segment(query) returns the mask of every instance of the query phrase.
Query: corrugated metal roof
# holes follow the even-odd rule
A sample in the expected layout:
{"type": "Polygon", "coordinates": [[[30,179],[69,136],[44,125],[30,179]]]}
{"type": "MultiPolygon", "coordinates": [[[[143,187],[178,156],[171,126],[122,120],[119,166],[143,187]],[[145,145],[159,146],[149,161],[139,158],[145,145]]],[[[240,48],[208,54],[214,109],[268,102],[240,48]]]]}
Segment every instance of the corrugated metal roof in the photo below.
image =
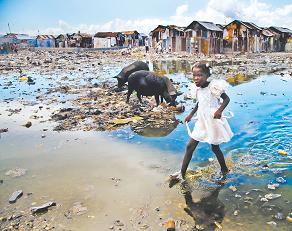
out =
{"type": "Polygon", "coordinates": [[[268,37],[271,37],[275,35],[276,34],[271,31],[267,29],[263,29],[262,32],[262,34],[268,37]]]}
{"type": "Polygon", "coordinates": [[[248,26],[252,29],[257,30],[262,30],[262,29],[253,23],[251,22],[241,22],[248,26]]]}
{"type": "Polygon", "coordinates": [[[222,32],[223,30],[221,29],[212,22],[210,22],[196,21],[208,30],[214,31],[218,31],[222,32]]]}
{"type": "Polygon", "coordinates": [[[17,34],[16,37],[17,39],[22,40],[31,40],[36,39],[36,36],[32,36],[24,34],[17,34]]]}
{"type": "Polygon", "coordinates": [[[269,28],[273,29],[273,28],[281,32],[282,33],[288,33],[292,34],[292,31],[291,30],[287,28],[279,27],[272,26],[269,28]]]}
{"type": "Polygon", "coordinates": [[[120,33],[123,33],[121,34],[128,35],[140,34],[136,31],[124,31],[120,33]]]}
{"type": "Polygon", "coordinates": [[[118,33],[119,32],[98,32],[93,36],[96,37],[102,38],[113,37],[117,37],[118,33]]]}
{"type": "Polygon", "coordinates": [[[56,38],[52,35],[39,35],[35,38],[40,39],[54,39],[56,38]]]}
{"type": "Polygon", "coordinates": [[[204,27],[204,28],[208,30],[213,31],[223,32],[223,30],[221,29],[212,22],[200,21],[193,21],[187,28],[194,23],[197,23],[204,27]]]}

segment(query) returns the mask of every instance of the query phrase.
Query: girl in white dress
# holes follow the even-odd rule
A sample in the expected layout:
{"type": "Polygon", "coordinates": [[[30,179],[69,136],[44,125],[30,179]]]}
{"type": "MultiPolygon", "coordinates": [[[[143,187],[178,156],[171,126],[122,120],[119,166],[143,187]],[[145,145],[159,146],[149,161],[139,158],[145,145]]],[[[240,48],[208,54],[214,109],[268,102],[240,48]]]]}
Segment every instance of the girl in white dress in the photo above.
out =
{"type": "Polygon", "coordinates": [[[224,142],[228,142],[232,138],[233,134],[226,119],[222,117],[222,113],[228,104],[230,100],[225,91],[225,90],[228,85],[225,80],[213,80],[209,82],[207,80],[211,74],[209,64],[197,63],[192,67],[194,85],[192,91],[193,95],[196,97],[197,101],[196,105],[190,113],[185,119],[185,123],[189,122],[197,111],[197,120],[193,130],[190,134],[191,138],[187,146],[180,173],[175,176],[184,178],[186,173],[187,168],[192,157],[192,155],[199,142],[206,142],[211,144],[212,150],[216,156],[221,168],[222,175],[225,175],[229,171],[226,165],[224,157],[219,145],[224,142]],[[221,97],[222,102],[219,101],[221,97]]]}

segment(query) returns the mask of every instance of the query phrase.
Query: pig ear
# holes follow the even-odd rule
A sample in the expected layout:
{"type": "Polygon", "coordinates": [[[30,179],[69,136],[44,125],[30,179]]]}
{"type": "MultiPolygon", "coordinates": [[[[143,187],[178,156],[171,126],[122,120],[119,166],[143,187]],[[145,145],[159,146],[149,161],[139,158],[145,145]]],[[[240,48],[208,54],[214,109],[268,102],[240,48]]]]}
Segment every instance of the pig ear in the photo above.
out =
{"type": "Polygon", "coordinates": [[[179,96],[183,94],[182,92],[176,92],[176,96],[179,96]]]}
{"type": "Polygon", "coordinates": [[[118,76],[117,76],[112,77],[118,79],[118,76]]]}

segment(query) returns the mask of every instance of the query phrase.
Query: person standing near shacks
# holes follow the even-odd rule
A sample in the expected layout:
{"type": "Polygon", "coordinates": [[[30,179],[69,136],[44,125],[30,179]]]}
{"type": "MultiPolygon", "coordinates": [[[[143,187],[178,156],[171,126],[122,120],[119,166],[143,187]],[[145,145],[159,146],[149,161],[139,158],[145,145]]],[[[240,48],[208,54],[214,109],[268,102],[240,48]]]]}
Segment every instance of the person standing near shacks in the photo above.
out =
{"type": "Polygon", "coordinates": [[[149,41],[147,37],[145,40],[145,52],[148,53],[149,51],[149,41]]]}
{"type": "Polygon", "coordinates": [[[223,175],[227,174],[229,170],[225,162],[224,156],[219,146],[222,142],[227,142],[232,138],[233,134],[226,118],[222,117],[223,111],[231,100],[225,92],[226,88],[228,85],[226,81],[215,79],[209,82],[208,77],[212,74],[208,64],[200,63],[196,63],[192,68],[194,86],[193,84],[192,94],[196,97],[197,101],[195,106],[188,116],[185,118],[184,122],[187,123],[191,120],[195,113],[197,113],[197,119],[193,131],[189,132],[190,138],[188,145],[187,145],[181,169],[181,171],[171,175],[171,177],[180,178],[185,178],[186,171],[191,160],[194,151],[199,143],[200,142],[205,142],[210,144],[212,150],[216,156],[221,168],[221,171],[223,175]]]}

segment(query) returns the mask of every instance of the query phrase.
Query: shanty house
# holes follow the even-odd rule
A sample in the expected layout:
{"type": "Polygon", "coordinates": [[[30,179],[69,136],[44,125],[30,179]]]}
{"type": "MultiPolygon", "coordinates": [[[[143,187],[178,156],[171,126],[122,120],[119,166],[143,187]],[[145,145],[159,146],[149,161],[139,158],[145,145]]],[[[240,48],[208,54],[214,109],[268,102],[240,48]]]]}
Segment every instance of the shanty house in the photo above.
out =
{"type": "Polygon", "coordinates": [[[15,44],[17,44],[18,48],[25,48],[32,47],[36,47],[36,37],[34,36],[30,36],[26,34],[17,34],[11,33],[3,36],[0,43],[15,44]]]}
{"type": "Polygon", "coordinates": [[[92,38],[93,37],[89,34],[84,33],[80,33],[80,31],[77,32],[79,33],[72,33],[70,41],[72,42],[71,45],[73,47],[89,48],[93,47],[92,38]]]}
{"type": "Polygon", "coordinates": [[[202,53],[206,55],[220,53],[223,51],[223,39],[222,41],[223,34],[223,30],[221,29],[212,22],[198,21],[194,21],[189,25],[188,25],[184,31],[185,31],[186,43],[186,51],[190,53],[202,53]]]}
{"type": "Polygon", "coordinates": [[[249,22],[244,22],[239,20],[235,20],[230,23],[224,27],[223,34],[224,43],[223,44],[225,53],[226,52],[260,52],[262,48],[262,28],[259,27],[253,23],[249,22]]]}
{"type": "Polygon", "coordinates": [[[291,41],[292,31],[290,29],[282,27],[278,27],[272,26],[268,29],[277,34],[276,36],[275,47],[275,51],[285,51],[285,47],[287,43],[291,41]]]}
{"type": "Polygon", "coordinates": [[[161,25],[158,25],[154,30],[150,32],[150,36],[152,41],[152,46],[157,48],[157,44],[160,43],[162,44],[162,49],[166,50],[170,50],[173,52],[185,51],[185,46],[184,27],[180,27],[173,25],[169,25],[165,26],[161,25]]]}
{"type": "Polygon", "coordinates": [[[39,47],[50,48],[55,47],[55,37],[52,35],[38,35],[36,38],[37,47],[39,47]]]}
{"type": "Polygon", "coordinates": [[[67,34],[60,34],[60,35],[56,37],[55,41],[56,43],[56,47],[62,48],[66,48],[70,45],[68,45],[69,39],[69,35],[67,34]]]}
{"type": "Polygon", "coordinates": [[[139,46],[139,33],[136,31],[123,31],[125,32],[121,32],[125,37],[125,41],[124,45],[128,47],[130,46],[131,47],[139,46]]]}
{"type": "Polygon", "coordinates": [[[119,32],[98,32],[94,35],[93,40],[94,48],[106,48],[117,47],[121,47],[124,45],[125,39],[125,38],[123,34],[119,32]]]}

